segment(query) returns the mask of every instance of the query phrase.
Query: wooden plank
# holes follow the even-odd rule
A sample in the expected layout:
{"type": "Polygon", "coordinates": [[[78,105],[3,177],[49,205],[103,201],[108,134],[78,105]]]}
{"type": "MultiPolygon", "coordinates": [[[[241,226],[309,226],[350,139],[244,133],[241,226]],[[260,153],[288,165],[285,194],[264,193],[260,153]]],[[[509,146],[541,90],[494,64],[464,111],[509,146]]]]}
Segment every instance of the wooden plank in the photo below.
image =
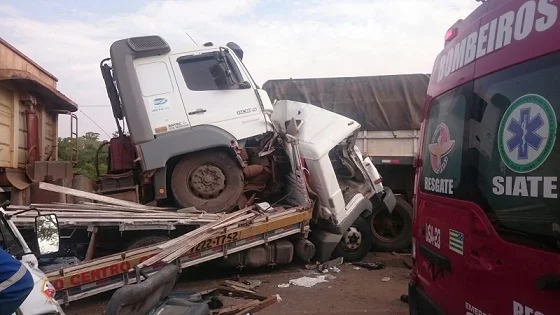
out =
{"type": "Polygon", "coordinates": [[[249,209],[247,208],[233,213],[213,223],[206,225],[158,246],[163,251],[139,265],[139,268],[143,268],[161,260],[169,256],[176,257],[180,257],[184,253],[189,250],[207,237],[206,232],[211,230],[221,224],[246,214],[249,209]],[[194,237],[196,237],[197,242],[191,246],[190,245],[178,247],[177,244],[184,244],[194,237]],[[184,250],[185,248],[189,249],[184,250]]]}
{"type": "Polygon", "coordinates": [[[77,197],[85,198],[105,203],[126,207],[130,207],[137,210],[152,211],[147,207],[137,203],[121,200],[118,199],[87,192],[65,187],[43,182],[39,182],[39,188],[44,190],[70,195],[77,197]]]}
{"type": "Polygon", "coordinates": [[[278,300],[276,296],[270,296],[270,297],[263,301],[261,301],[257,304],[253,306],[247,308],[243,310],[243,311],[236,314],[237,315],[253,314],[277,302],[278,300]]]}

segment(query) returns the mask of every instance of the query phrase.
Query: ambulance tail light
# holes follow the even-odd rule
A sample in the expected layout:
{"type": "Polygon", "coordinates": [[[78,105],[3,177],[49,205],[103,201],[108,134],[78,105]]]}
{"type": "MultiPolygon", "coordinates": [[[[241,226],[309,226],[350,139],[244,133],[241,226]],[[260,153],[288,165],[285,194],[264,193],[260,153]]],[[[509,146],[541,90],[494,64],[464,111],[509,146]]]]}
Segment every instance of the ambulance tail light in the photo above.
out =
{"type": "Polygon", "coordinates": [[[486,236],[491,236],[490,232],[479,216],[473,211],[471,211],[471,220],[472,232],[476,234],[486,236]]]}

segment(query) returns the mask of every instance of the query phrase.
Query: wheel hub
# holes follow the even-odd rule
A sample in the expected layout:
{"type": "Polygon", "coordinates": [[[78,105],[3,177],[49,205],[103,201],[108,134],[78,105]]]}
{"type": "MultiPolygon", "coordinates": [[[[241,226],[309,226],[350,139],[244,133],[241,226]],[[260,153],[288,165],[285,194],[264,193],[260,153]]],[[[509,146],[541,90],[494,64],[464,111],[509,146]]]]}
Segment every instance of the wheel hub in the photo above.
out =
{"type": "Polygon", "coordinates": [[[353,227],[350,227],[344,235],[344,243],[348,250],[354,250],[358,249],[361,245],[362,241],[362,236],[360,232],[357,228],[353,227]]]}
{"type": "Polygon", "coordinates": [[[216,198],[225,189],[226,185],[225,183],[226,179],[224,174],[221,169],[215,166],[211,165],[204,165],[195,169],[191,175],[189,185],[193,192],[198,196],[207,199],[216,198]]]}

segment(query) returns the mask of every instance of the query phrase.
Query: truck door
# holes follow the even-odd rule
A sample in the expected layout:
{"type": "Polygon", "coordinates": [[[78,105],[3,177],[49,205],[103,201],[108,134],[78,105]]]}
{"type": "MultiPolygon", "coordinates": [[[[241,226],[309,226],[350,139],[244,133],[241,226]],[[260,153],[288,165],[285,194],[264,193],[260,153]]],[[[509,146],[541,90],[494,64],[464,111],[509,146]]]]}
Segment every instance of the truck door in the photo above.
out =
{"type": "Polygon", "coordinates": [[[250,84],[243,88],[239,87],[227,88],[216,83],[210,69],[218,63],[214,55],[216,48],[194,54],[176,54],[170,56],[172,67],[191,126],[204,125],[212,125],[217,126],[229,132],[238,139],[242,139],[267,132],[267,127],[261,105],[255,93],[255,87],[245,70],[240,64],[233,52],[229,53],[228,66],[232,69],[233,75],[240,82],[246,81],[250,84]]]}

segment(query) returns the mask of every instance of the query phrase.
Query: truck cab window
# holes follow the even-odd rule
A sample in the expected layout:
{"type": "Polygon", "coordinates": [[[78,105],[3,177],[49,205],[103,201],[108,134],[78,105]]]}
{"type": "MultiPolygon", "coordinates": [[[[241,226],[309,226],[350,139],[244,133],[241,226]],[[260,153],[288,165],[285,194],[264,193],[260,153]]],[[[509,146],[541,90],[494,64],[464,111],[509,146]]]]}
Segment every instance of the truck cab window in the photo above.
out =
{"type": "Polygon", "coordinates": [[[23,253],[23,249],[15,236],[5,220],[2,217],[0,220],[0,245],[2,249],[9,253],[13,255],[20,255],[23,253]]]}
{"type": "MultiPolygon", "coordinates": [[[[181,70],[182,75],[189,90],[194,91],[200,91],[221,90],[226,88],[220,86],[215,82],[215,78],[212,76],[211,69],[214,66],[218,64],[213,53],[207,53],[199,55],[179,57],[177,61],[181,70]]],[[[232,70],[232,74],[237,82],[242,82],[244,81],[240,72],[230,55],[226,60],[228,67],[232,70]]]]}

